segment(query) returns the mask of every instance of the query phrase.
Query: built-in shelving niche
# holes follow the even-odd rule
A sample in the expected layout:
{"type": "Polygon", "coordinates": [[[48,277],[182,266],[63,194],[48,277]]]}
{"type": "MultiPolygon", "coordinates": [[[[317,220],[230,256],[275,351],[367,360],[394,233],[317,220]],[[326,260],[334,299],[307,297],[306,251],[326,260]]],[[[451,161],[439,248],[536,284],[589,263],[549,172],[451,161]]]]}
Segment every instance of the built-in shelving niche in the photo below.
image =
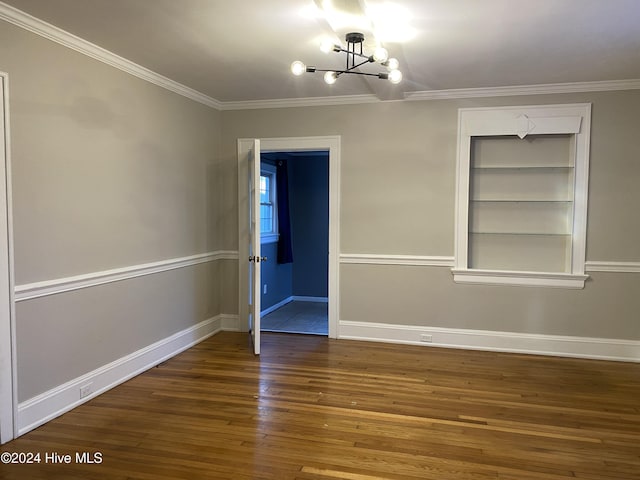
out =
{"type": "Polygon", "coordinates": [[[572,147],[574,140],[573,135],[530,135],[522,139],[517,136],[498,136],[476,137],[472,139],[471,148],[468,244],[469,248],[468,266],[473,269],[492,270],[513,270],[555,272],[571,272],[571,237],[573,221],[573,205],[574,171],[572,147]]]}
{"type": "Polygon", "coordinates": [[[583,288],[587,276],[584,271],[586,247],[586,230],[588,187],[588,168],[591,108],[589,104],[471,108],[459,110],[456,223],[454,280],[459,283],[477,283],[575,288],[583,288]]]}

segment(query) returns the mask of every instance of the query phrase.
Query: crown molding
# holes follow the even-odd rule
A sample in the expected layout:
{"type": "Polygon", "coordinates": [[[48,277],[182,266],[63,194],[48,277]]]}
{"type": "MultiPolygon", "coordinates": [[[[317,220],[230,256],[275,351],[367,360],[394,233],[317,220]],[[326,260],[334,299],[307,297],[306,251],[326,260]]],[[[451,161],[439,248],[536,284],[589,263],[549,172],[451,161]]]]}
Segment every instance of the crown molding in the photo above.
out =
{"type": "MultiPolygon", "coordinates": [[[[512,86],[436,90],[409,92],[404,93],[404,101],[418,101],[493,97],[553,94],[584,93],[588,92],[632,90],[640,89],[640,79],[601,81],[512,86]]],[[[387,103],[391,101],[380,100],[377,96],[370,94],[358,95],[262,100],[230,102],[221,102],[221,110],[234,110],[323,106],[358,104],[387,103]]]]}
{"type": "Polygon", "coordinates": [[[492,87],[437,90],[409,92],[404,95],[405,100],[410,101],[475,98],[528,95],[557,94],[628,90],[640,89],[640,79],[598,81],[531,85],[492,87]]]}
{"type": "Polygon", "coordinates": [[[179,83],[111,52],[107,50],[26,13],[0,1],[0,19],[8,22],[71,49],[144,80],[202,104],[220,110],[222,105],[220,101],[179,83]]]}
{"type": "Polygon", "coordinates": [[[363,94],[361,95],[353,95],[297,98],[279,99],[257,100],[229,102],[222,102],[221,106],[221,110],[241,110],[256,109],[279,108],[305,107],[316,106],[326,106],[345,105],[362,104],[381,103],[382,101],[376,95],[370,94],[363,94]]]}

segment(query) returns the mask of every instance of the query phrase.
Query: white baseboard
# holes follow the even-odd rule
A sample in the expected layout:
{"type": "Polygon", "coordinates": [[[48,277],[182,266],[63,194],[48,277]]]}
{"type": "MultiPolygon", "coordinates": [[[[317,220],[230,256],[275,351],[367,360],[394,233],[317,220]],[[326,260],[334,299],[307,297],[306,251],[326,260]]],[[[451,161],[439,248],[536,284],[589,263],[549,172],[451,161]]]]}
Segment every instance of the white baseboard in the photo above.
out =
{"type": "Polygon", "coordinates": [[[237,330],[237,316],[229,315],[218,315],[119,359],[19,404],[17,413],[18,427],[18,435],[22,435],[74,408],[185,350],[222,330],[237,330]],[[92,393],[80,399],[80,388],[91,383],[92,393]]]}
{"type": "Polygon", "coordinates": [[[295,296],[291,297],[293,301],[308,302],[313,302],[328,303],[328,297],[303,296],[295,296]]]}
{"type": "Polygon", "coordinates": [[[328,303],[328,297],[299,296],[290,296],[275,304],[261,311],[261,316],[266,315],[276,310],[293,301],[306,302],[311,302],[328,303]]]}
{"type": "Polygon", "coordinates": [[[455,348],[571,357],[634,362],[640,362],[640,341],[599,338],[528,334],[522,333],[429,327],[346,321],[340,321],[338,338],[347,339],[455,348]]]}
{"type": "Polygon", "coordinates": [[[261,316],[267,315],[268,314],[276,310],[293,301],[293,297],[291,296],[290,296],[275,304],[261,311],[261,316]]]}
{"type": "Polygon", "coordinates": [[[240,328],[239,317],[237,314],[221,314],[217,317],[221,319],[221,331],[231,331],[235,332],[244,331],[240,328]]]}

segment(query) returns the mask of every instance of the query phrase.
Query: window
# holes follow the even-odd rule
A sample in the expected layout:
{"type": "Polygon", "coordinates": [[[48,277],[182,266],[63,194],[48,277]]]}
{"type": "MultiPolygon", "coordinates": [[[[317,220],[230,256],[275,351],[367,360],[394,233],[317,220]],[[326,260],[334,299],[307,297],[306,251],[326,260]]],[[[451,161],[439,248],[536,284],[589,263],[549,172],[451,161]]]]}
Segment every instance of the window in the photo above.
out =
{"type": "Polygon", "coordinates": [[[459,117],[459,136],[457,205],[455,281],[461,283],[484,283],[510,285],[533,285],[572,288],[584,288],[584,276],[590,116],[590,105],[559,105],[549,106],[505,107],[482,109],[461,109],[459,117]]]}
{"type": "Polygon", "coordinates": [[[261,243],[269,243],[276,242],[278,238],[277,207],[276,196],[276,170],[275,166],[264,164],[261,166],[260,187],[260,215],[261,243]]]}

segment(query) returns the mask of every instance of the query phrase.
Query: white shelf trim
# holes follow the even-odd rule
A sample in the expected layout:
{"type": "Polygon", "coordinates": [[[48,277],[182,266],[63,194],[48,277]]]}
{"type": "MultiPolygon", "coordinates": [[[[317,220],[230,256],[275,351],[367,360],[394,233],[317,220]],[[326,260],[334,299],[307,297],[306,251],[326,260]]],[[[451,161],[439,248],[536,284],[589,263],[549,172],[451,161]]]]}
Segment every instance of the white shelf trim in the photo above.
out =
{"type": "Polygon", "coordinates": [[[482,284],[511,286],[542,286],[562,288],[582,289],[589,276],[584,274],[577,274],[542,272],[501,271],[497,270],[461,269],[452,269],[455,283],[478,284],[482,284]]]}
{"type": "Polygon", "coordinates": [[[206,253],[131,266],[67,277],[19,285],[15,286],[15,301],[18,302],[95,286],[163,272],[218,260],[238,260],[238,251],[216,251],[206,253]]]}

